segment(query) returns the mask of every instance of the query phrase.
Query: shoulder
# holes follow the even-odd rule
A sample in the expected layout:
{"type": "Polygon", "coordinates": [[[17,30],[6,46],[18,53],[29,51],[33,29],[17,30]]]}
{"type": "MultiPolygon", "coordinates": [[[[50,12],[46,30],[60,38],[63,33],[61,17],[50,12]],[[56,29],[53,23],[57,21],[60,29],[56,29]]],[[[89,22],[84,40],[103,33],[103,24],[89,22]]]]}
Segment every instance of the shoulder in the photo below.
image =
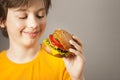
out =
{"type": "Polygon", "coordinates": [[[4,50],[0,52],[0,63],[3,63],[1,64],[6,63],[7,59],[6,54],[6,50],[4,50]]]}
{"type": "Polygon", "coordinates": [[[4,50],[0,52],[0,58],[5,56],[6,50],[4,50]]]}

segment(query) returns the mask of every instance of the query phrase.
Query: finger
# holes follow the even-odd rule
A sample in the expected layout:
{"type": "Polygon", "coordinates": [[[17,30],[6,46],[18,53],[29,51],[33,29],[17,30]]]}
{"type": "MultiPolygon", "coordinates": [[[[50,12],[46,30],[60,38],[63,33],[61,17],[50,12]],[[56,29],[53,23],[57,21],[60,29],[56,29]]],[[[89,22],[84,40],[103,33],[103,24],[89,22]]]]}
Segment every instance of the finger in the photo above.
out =
{"type": "Polygon", "coordinates": [[[82,47],[77,43],[73,40],[70,40],[70,44],[77,50],[82,53],[82,47]]]}
{"type": "Polygon", "coordinates": [[[69,50],[70,52],[75,54],[76,56],[80,56],[82,53],[74,49],[70,48],[69,50]]]}
{"type": "Polygon", "coordinates": [[[72,61],[77,58],[81,58],[82,61],[85,62],[85,59],[84,54],[83,54],[78,51],[74,49],[70,48],[69,51],[69,52],[74,54],[76,56],[66,57],[65,57],[62,59],[72,61]]]}
{"type": "Polygon", "coordinates": [[[74,36],[72,36],[74,41],[78,43],[81,47],[83,47],[82,42],[79,38],[73,35],[74,36]]]}
{"type": "MultiPolygon", "coordinates": [[[[74,58],[77,57],[81,57],[81,58],[84,63],[86,61],[84,55],[85,54],[83,54],[78,51],[74,49],[70,48],[69,50],[70,52],[75,54],[76,56],[74,58]]],[[[72,58],[72,59],[73,59],[73,58],[72,58]]]]}

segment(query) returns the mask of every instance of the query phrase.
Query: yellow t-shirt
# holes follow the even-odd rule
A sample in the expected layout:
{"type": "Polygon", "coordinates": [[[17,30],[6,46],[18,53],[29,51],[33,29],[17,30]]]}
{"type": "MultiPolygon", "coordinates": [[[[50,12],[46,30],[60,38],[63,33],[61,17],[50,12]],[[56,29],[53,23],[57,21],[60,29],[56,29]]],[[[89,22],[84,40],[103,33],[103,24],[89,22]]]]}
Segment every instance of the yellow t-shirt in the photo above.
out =
{"type": "Polygon", "coordinates": [[[8,59],[6,55],[6,51],[2,51],[0,54],[0,80],[70,80],[70,77],[65,67],[65,65],[62,58],[59,58],[52,56],[49,54],[43,49],[42,48],[39,52],[38,56],[32,61],[27,63],[22,64],[18,64],[13,62],[8,59]]]}

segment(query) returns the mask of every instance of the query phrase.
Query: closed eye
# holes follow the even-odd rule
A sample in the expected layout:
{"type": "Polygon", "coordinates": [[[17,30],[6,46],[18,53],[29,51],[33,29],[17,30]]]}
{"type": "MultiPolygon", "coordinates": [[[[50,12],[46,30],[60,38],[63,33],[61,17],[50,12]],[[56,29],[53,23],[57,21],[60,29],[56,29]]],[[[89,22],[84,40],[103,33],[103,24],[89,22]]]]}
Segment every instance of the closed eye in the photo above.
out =
{"type": "Polygon", "coordinates": [[[19,17],[19,19],[26,19],[28,17],[26,16],[22,17],[19,17]]]}
{"type": "Polygon", "coordinates": [[[37,18],[41,19],[45,17],[43,16],[38,16],[37,14],[37,18]]]}

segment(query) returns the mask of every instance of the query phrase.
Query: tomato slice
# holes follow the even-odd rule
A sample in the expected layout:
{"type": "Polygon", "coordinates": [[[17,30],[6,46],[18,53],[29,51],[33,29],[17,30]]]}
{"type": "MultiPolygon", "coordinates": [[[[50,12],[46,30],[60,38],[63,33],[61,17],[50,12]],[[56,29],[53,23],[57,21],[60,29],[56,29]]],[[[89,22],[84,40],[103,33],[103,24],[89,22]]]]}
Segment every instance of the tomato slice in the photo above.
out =
{"type": "Polygon", "coordinates": [[[61,43],[57,40],[54,38],[52,34],[50,34],[49,36],[50,42],[51,40],[52,45],[56,46],[61,49],[62,48],[63,50],[63,47],[61,43]]]}

